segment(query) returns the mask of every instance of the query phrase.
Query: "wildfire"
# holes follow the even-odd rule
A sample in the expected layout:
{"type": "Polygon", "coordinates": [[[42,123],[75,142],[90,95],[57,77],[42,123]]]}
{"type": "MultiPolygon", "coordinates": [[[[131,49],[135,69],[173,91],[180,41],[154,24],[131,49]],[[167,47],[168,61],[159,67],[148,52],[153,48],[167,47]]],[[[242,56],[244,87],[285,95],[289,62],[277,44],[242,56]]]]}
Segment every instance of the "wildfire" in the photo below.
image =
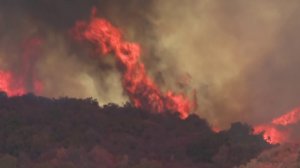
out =
{"type": "Polygon", "coordinates": [[[22,95],[30,91],[38,94],[39,92],[40,94],[43,89],[43,85],[41,81],[37,79],[35,72],[34,66],[34,62],[39,55],[40,53],[40,49],[42,44],[42,40],[37,38],[33,38],[33,39],[26,40],[25,43],[22,55],[22,59],[20,67],[20,72],[18,73],[13,72],[5,70],[0,70],[0,91],[2,91],[6,92],[8,96],[15,96],[22,95]]]}
{"type": "Polygon", "coordinates": [[[8,96],[21,95],[25,93],[26,93],[25,89],[17,83],[19,83],[19,82],[15,80],[12,73],[4,71],[0,71],[0,91],[2,91],[6,92],[8,96]]]}
{"type": "Polygon", "coordinates": [[[73,32],[76,38],[80,40],[87,40],[96,46],[96,48],[101,54],[106,56],[113,52],[118,62],[121,67],[119,68],[122,74],[122,84],[130,99],[136,107],[160,113],[164,111],[177,111],[183,119],[187,117],[191,108],[191,102],[182,94],[175,94],[174,92],[170,91],[163,93],[147,74],[144,64],[140,62],[141,52],[140,44],[125,41],[122,36],[120,30],[104,19],[95,17],[96,11],[95,8],[92,13],[92,17],[88,23],[81,21],[77,22],[73,32]]]}
{"type": "Polygon", "coordinates": [[[285,126],[292,124],[294,124],[300,121],[300,108],[296,108],[292,110],[292,111],[277,118],[272,121],[273,124],[285,126]]]}
{"type": "Polygon", "coordinates": [[[289,137],[291,129],[289,126],[293,125],[299,122],[300,120],[300,108],[296,108],[291,111],[277,118],[273,119],[271,123],[270,124],[260,125],[254,127],[254,133],[256,134],[263,133],[265,140],[272,144],[282,143],[290,141],[289,137]]]}

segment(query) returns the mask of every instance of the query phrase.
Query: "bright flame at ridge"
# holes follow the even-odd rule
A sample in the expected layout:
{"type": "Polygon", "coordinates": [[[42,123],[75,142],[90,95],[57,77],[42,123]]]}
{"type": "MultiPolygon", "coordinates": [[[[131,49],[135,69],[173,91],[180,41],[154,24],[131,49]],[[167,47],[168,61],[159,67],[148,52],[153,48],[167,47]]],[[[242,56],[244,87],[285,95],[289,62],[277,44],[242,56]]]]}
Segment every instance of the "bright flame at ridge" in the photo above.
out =
{"type": "Polygon", "coordinates": [[[40,49],[42,44],[42,40],[37,38],[33,38],[26,41],[25,40],[22,56],[22,61],[20,67],[20,73],[16,73],[6,70],[0,70],[0,91],[2,91],[6,92],[8,96],[16,96],[23,95],[28,92],[33,92],[37,94],[41,93],[43,89],[43,85],[41,81],[37,79],[36,74],[34,67],[34,62],[40,54],[40,49]]]}
{"type": "Polygon", "coordinates": [[[123,87],[129,96],[130,99],[136,107],[160,113],[166,111],[177,111],[182,119],[187,118],[192,107],[190,102],[183,94],[176,94],[171,91],[163,93],[153,81],[147,75],[144,64],[139,61],[141,54],[141,49],[138,43],[125,42],[120,31],[120,30],[104,19],[98,18],[95,15],[96,11],[94,8],[92,17],[88,23],[81,21],[77,22],[73,32],[76,38],[80,40],[86,40],[92,43],[102,55],[114,54],[120,66],[120,70],[122,74],[122,81],[123,87]]]}
{"type": "Polygon", "coordinates": [[[271,123],[269,124],[259,125],[254,127],[254,134],[256,134],[263,133],[264,139],[268,142],[272,144],[274,144],[288,142],[290,141],[289,137],[291,129],[291,128],[287,127],[296,124],[300,121],[300,108],[296,108],[291,111],[277,118],[273,119],[271,123]]]}

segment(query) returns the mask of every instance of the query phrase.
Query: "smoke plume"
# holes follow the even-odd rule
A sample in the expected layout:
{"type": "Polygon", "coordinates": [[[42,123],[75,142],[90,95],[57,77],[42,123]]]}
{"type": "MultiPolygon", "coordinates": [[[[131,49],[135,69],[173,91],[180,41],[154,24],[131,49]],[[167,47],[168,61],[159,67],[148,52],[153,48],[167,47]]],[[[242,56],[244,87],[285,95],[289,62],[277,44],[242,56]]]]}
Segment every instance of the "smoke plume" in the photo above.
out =
{"type": "Polygon", "coordinates": [[[233,121],[245,121],[253,124],[264,123],[294,108],[299,106],[300,94],[300,81],[297,73],[299,69],[299,48],[297,47],[300,22],[298,18],[300,3],[295,0],[286,3],[278,0],[272,1],[261,1],[257,0],[251,1],[242,0],[216,1],[189,1],[165,1],[157,3],[155,7],[159,16],[155,23],[158,40],[158,50],[162,56],[160,67],[163,78],[170,84],[177,80],[180,75],[187,73],[191,77],[190,88],[196,88],[199,108],[198,114],[208,119],[211,123],[223,128],[233,121]]]}

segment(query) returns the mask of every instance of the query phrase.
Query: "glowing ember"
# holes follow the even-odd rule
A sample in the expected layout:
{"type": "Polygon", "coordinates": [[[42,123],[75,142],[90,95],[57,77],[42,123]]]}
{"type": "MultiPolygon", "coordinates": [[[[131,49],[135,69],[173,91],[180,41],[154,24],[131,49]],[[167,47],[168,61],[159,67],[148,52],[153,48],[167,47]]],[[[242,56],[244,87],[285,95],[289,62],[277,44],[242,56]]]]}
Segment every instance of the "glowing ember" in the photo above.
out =
{"type": "Polygon", "coordinates": [[[8,96],[13,96],[22,95],[26,93],[31,91],[35,93],[41,93],[43,86],[42,82],[38,80],[35,74],[34,63],[35,65],[36,58],[40,53],[40,49],[42,44],[42,40],[36,38],[28,40],[25,44],[22,56],[22,61],[20,67],[20,73],[12,73],[14,72],[0,70],[0,91],[2,91],[6,92],[8,96]]]}
{"type": "Polygon", "coordinates": [[[283,115],[277,118],[273,119],[271,123],[266,125],[259,125],[255,127],[254,128],[254,133],[257,134],[261,133],[263,132],[265,140],[272,144],[288,142],[289,140],[290,129],[288,126],[298,123],[300,120],[300,110],[298,107],[290,112],[283,115]]]}
{"type": "Polygon", "coordinates": [[[93,10],[93,14],[89,23],[86,23],[81,21],[76,23],[76,27],[73,31],[77,39],[86,40],[95,45],[102,55],[108,55],[109,53],[113,53],[120,65],[120,70],[122,73],[122,82],[124,90],[128,93],[130,99],[136,107],[139,107],[154,112],[173,111],[177,111],[183,119],[187,117],[191,108],[191,102],[183,95],[177,95],[169,90],[165,95],[147,75],[145,68],[143,63],[139,62],[139,59],[141,55],[141,50],[139,45],[135,43],[131,43],[123,40],[122,35],[119,29],[115,27],[107,21],[96,17],[95,14],[96,10],[93,10]]]}
{"type": "Polygon", "coordinates": [[[220,128],[216,126],[212,126],[211,128],[213,132],[218,133],[222,130],[220,128]]]}

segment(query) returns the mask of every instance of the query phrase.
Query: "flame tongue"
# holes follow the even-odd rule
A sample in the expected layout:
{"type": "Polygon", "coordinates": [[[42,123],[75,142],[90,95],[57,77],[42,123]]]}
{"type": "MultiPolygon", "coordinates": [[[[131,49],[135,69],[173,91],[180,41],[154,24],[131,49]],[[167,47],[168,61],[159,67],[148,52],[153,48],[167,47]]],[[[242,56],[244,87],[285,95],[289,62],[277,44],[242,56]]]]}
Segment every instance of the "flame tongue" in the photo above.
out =
{"type": "Polygon", "coordinates": [[[289,126],[292,126],[296,124],[300,121],[300,108],[296,108],[291,111],[277,118],[273,119],[271,123],[262,125],[257,125],[259,126],[254,127],[254,133],[257,134],[263,132],[264,132],[264,136],[263,134],[265,140],[272,144],[288,142],[293,141],[290,137],[291,131],[289,126]]]}
{"type": "Polygon", "coordinates": [[[273,125],[274,124],[285,126],[292,124],[294,124],[300,121],[300,108],[297,108],[293,110],[292,111],[277,118],[272,121],[273,125]]]}
{"type": "Polygon", "coordinates": [[[12,73],[14,72],[0,70],[0,91],[2,91],[6,92],[8,96],[11,96],[22,95],[30,91],[34,92],[35,93],[40,93],[43,89],[43,85],[41,81],[37,79],[35,72],[34,65],[34,61],[38,58],[36,58],[40,53],[40,49],[42,44],[42,40],[37,38],[33,38],[33,39],[26,40],[22,56],[22,61],[20,67],[20,73],[12,73]]]}
{"type": "Polygon", "coordinates": [[[130,100],[134,103],[135,106],[155,112],[172,111],[179,112],[181,118],[186,118],[188,115],[191,108],[191,104],[189,100],[183,95],[177,95],[169,90],[165,95],[147,75],[144,65],[139,60],[141,54],[141,50],[139,44],[127,42],[122,39],[121,33],[119,29],[115,27],[107,21],[103,19],[98,18],[93,15],[89,23],[81,22],[77,22],[74,31],[76,39],[91,41],[104,56],[112,52],[116,56],[117,60],[122,66],[122,81],[123,87],[129,96],[130,100]]]}

